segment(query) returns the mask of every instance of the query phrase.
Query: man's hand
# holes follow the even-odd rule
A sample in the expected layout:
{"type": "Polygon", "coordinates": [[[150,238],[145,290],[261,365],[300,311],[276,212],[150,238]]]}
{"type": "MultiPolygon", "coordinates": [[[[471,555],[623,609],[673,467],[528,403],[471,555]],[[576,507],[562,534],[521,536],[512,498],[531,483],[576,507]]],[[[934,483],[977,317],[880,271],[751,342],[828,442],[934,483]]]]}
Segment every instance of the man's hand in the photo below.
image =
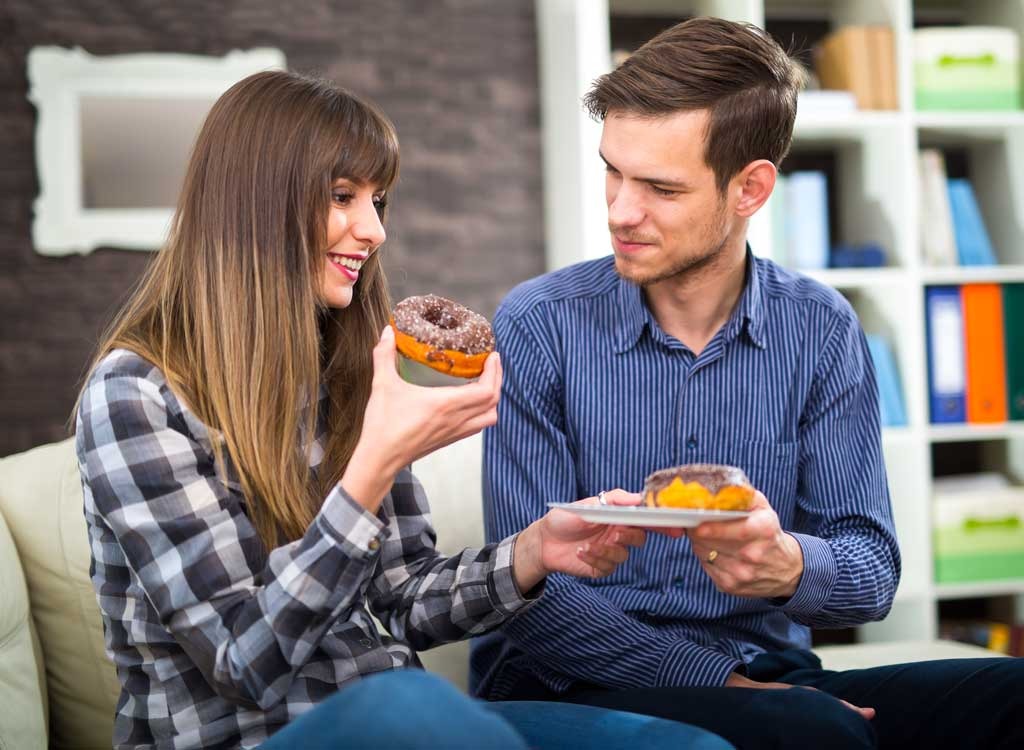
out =
{"type": "Polygon", "coordinates": [[[756,492],[750,516],[739,520],[704,523],[687,531],[692,550],[720,591],[738,596],[771,598],[792,596],[795,592],[803,571],[803,554],[798,542],[781,528],[777,515],[761,492],[756,492]]]}
{"type": "MultiPolygon", "coordinates": [[[[784,683],[774,682],[758,682],[734,672],[729,675],[724,687],[734,687],[758,689],[789,689],[801,687],[812,690],[818,689],[808,686],[797,686],[784,683]]],[[[841,699],[836,698],[842,703],[849,708],[857,712],[867,720],[873,719],[876,713],[875,708],[865,707],[860,707],[841,699]]]]}

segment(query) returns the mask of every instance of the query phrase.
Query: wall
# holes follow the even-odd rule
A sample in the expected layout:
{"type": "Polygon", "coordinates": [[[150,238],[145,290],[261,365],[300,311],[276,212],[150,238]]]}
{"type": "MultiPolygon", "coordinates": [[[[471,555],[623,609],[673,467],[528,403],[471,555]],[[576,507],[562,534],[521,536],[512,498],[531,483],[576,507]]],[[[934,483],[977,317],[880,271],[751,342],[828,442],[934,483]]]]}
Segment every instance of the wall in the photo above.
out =
{"type": "Polygon", "coordinates": [[[148,254],[103,248],[85,257],[46,258],[33,252],[30,235],[32,202],[37,193],[33,147],[35,112],[28,100],[25,61],[28,50],[37,45],[80,46],[94,55],[157,51],[220,55],[232,50],[271,45],[283,50],[292,69],[322,74],[376,101],[395,121],[403,147],[403,174],[394,198],[385,260],[395,297],[430,292],[451,296],[489,316],[513,284],[543,271],[541,179],[536,38],[532,0],[318,0],[168,3],[151,0],[6,0],[0,6],[0,456],[62,437],[83,369],[102,326],[140,274],[148,254]]]}

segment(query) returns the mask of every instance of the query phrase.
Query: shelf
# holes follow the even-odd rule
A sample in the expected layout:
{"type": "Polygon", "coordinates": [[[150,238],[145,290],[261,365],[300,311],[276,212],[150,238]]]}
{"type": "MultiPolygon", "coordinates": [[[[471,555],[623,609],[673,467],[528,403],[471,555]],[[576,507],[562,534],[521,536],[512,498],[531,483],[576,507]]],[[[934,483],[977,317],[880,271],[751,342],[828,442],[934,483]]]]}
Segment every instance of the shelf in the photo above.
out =
{"type": "MultiPolygon", "coordinates": [[[[807,270],[800,273],[840,291],[853,307],[863,329],[890,342],[901,386],[908,426],[882,429],[882,444],[903,564],[903,580],[887,620],[858,628],[869,639],[929,639],[937,636],[939,600],[1024,594],[1024,579],[955,585],[935,584],[932,542],[933,458],[962,453],[964,466],[998,467],[1024,477],[1024,420],[997,424],[929,424],[929,370],[924,292],[932,285],[1024,284],[1024,202],[1024,111],[914,111],[914,26],[942,22],[1002,25],[1024,35],[1024,17],[1019,4],[990,0],[564,0],[537,0],[535,5],[541,31],[541,90],[559,94],[544,98],[546,244],[552,259],[549,271],[591,257],[592,248],[606,249],[603,165],[596,159],[578,156],[597,152],[601,128],[582,113],[578,104],[596,77],[608,70],[612,31],[624,38],[635,29],[664,28],[683,18],[708,14],[768,27],[801,55],[826,32],[847,25],[886,25],[893,29],[898,97],[903,110],[828,110],[828,98],[816,105],[805,93],[798,101],[793,143],[782,169],[787,173],[808,169],[827,174],[829,231],[832,244],[876,244],[885,249],[887,267],[807,270]],[[921,218],[923,200],[917,152],[923,147],[943,150],[951,176],[970,178],[999,266],[928,268],[921,259],[921,218]]],[[[787,265],[784,206],[775,203],[751,223],[754,249],[787,265]]]]}
{"type": "Polygon", "coordinates": [[[933,425],[929,426],[926,433],[929,441],[934,442],[965,442],[1010,439],[1024,439],[1024,421],[990,424],[967,424],[933,425]]]}
{"type": "Polygon", "coordinates": [[[897,112],[864,111],[844,112],[812,112],[801,115],[798,102],[798,114],[794,124],[794,137],[796,141],[807,140],[863,140],[868,133],[900,127],[905,121],[904,114],[897,112]]]}
{"type": "Polygon", "coordinates": [[[1007,130],[1015,128],[1024,128],[1024,111],[997,111],[993,112],[913,112],[913,120],[918,129],[930,131],[937,135],[946,135],[952,139],[973,138],[982,138],[987,139],[1004,137],[1007,130]]]}
{"type": "Polygon", "coordinates": [[[904,270],[900,268],[858,268],[854,269],[829,269],[800,271],[799,272],[827,285],[840,289],[849,289],[870,288],[886,285],[894,285],[907,283],[909,278],[904,270]]]}
{"type": "Polygon", "coordinates": [[[911,444],[920,439],[918,431],[908,426],[900,426],[896,427],[883,427],[882,432],[882,437],[883,447],[893,447],[911,444]]]}
{"type": "Polygon", "coordinates": [[[949,584],[935,584],[935,595],[938,600],[945,600],[975,598],[1020,594],[1024,594],[1024,579],[1006,579],[1008,580],[949,584]]]}
{"type": "Polygon", "coordinates": [[[994,266],[968,266],[923,268],[921,272],[921,278],[926,285],[950,284],[955,285],[970,283],[1009,283],[1024,282],[1024,265],[996,265],[994,266]]]}

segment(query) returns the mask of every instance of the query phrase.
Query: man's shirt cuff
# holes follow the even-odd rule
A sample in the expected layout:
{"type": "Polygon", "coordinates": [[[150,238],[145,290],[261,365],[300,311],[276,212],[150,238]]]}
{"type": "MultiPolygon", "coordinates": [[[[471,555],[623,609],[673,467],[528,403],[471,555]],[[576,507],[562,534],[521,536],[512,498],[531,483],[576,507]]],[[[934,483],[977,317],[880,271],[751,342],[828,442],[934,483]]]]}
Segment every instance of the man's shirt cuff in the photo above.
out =
{"type": "Polygon", "coordinates": [[[796,614],[811,615],[820,611],[830,599],[838,577],[838,569],[831,546],[824,539],[800,533],[789,532],[800,545],[803,556],[803,571],[796,590],[788,600],[775,600],[784,611],[796,614]]]}

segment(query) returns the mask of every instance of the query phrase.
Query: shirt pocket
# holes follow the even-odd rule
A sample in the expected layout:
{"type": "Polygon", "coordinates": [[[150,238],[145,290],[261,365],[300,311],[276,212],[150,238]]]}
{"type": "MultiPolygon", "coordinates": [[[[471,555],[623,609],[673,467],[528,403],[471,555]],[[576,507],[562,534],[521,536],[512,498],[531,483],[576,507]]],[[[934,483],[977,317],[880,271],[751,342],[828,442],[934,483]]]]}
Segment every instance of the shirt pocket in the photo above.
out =
{"type": "Polygon", "coordinates": [[[731,465],[742,469],[756,489],[762,492],[781,517],[784,509],[792,508],[797,489],[798,475],[798,442],[736,440],[718,442],[707,447],[701,454],[702,462],[731,465]]]}

